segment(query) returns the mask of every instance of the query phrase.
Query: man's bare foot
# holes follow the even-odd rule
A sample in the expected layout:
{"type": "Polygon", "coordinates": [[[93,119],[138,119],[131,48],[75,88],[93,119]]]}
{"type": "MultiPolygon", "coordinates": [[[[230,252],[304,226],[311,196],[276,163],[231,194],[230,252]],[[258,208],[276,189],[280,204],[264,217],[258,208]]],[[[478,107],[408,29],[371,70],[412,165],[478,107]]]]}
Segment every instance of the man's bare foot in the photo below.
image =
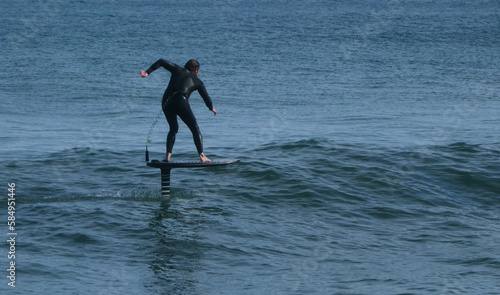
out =
{"type": "Polygon", "coordinates": [[[210,162],[212,161],[208,158],[202,153],[199,155],[200,157],[201,162],[205,163],[206,162],[210,162]]]}
{"type": "Polygon", "coordinates": [[[163,160],[163,162],[170,162],[171,154],[172,153],[168,153],[163,160]]]}

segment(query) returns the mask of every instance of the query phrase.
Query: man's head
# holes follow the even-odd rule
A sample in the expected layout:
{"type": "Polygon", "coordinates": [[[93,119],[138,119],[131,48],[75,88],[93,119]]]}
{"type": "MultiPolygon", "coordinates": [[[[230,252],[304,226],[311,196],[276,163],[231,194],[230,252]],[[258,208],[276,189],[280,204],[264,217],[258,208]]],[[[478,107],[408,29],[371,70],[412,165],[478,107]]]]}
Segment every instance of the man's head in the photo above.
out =
{"type": "Polygon", "coordinates": [[[195,59],[191,59],[185,64],[184,68],[185,68],[189,71],[195,73],[197,76],[199,71],[200,66],[198,61],[195,59]]]}

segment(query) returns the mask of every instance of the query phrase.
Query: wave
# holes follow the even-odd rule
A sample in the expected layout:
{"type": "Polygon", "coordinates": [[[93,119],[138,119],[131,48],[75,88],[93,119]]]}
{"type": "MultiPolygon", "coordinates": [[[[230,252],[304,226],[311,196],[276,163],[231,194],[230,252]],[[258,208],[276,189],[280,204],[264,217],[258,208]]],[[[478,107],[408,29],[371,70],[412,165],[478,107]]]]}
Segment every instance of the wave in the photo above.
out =
{"type": "Polygon", "coordinates": [[[283,143],[271,143],[260,147],[249,153],[253,158],[243,159],[244,164],[240,166],[238,177],[258,183],[252,191],[257,195],[261,189],[278,198],[285,196],[326,198],[330,200],[350,202],[357,201],[380,201],[380,198],[404,201],[412,200],[422,204],[445,204],[452,205],[456,202],[475,200],[483,204],[498,204],[500,166],[497,149],[459,142],[441,146],[420,146],[404,149],[393,149],[362,145],[342,144],[323,139],[309,139],[283,143]]]}
{"type": "MultiPolygon", "coordinates": [[[[226,168],[212,168],[196,172],[179,169],[173,171],[172,195],[177,196],[198,194],[227,194],[269,203],[291,202],[305,206],[321,206],[333,202],[347,204],[405,203],[423,205],[440,205],[459,207],[465,203],[476,202],[481,205],[498,206],[500,191],[500,173],[499,150],[494,147],[460,142],[439,146],[416,146],[408,148],[392,148],[342,143],[320,138],[313,138],[281,143],[273,142],[245,151],[240,163],[226,168]]],[[[3,170],[10,172],[10,180],[19,182],[20,191],[35,199],[102,198],[124,198],[142,200],[159,200],[159,172],[144,165],[144,150],[116,151],[103,149],[73,148],[54,153],[27,163],[16,161],[3,163],[3,170]]]]}

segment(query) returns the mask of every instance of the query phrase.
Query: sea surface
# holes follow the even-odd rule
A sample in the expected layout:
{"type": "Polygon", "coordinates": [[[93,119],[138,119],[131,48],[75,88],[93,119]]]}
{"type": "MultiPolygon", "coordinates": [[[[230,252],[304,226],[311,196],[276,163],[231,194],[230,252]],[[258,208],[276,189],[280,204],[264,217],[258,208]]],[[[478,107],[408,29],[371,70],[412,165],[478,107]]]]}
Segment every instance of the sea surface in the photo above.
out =
{"type": "MultiPolygon", "coordinates": [[[[0,294],[8,294],[357,294],[500,294],[500,4],[497,0],[453,1],[400,0],[180,1],[17,0],[0,3],[0,192],[0,294]],[[151,159],[163,159],[168,126],[159,107],[171,73],[160,68],[145,79],[138,76],[160,57],[181,65],[193,57],[201,63],[200,74],[219,114],[214,117],[196,92],[189,99],[204,137],[205,154],[212,159],[238,158],[240,163],[222,167],[172,170],[170,198],[160,196],[160,171],[145,165],[145,149],[147,145],[151,159]],[[15,184],[15,205],[8,206],[9,184],[15,184]],[[11,262],[15,262],[15,275],[9,279],[11,262]]],[[[197,160],[197,155],[189,129],[181,123],[172,160],[197,160]]]]}

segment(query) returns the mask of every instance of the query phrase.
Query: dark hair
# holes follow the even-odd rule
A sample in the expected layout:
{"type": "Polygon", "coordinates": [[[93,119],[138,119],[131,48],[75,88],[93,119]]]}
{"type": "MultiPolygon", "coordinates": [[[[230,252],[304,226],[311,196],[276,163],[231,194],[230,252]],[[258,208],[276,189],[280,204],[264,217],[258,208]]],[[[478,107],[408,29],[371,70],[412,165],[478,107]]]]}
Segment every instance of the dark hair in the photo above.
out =
{"type": "Polygon", "coordinates": [[[185,68],[191,72],[194,72],[195,70],[200,68],[199,62],[195,59],[191,59],[185,64],[184,68],[185,68]]]}

